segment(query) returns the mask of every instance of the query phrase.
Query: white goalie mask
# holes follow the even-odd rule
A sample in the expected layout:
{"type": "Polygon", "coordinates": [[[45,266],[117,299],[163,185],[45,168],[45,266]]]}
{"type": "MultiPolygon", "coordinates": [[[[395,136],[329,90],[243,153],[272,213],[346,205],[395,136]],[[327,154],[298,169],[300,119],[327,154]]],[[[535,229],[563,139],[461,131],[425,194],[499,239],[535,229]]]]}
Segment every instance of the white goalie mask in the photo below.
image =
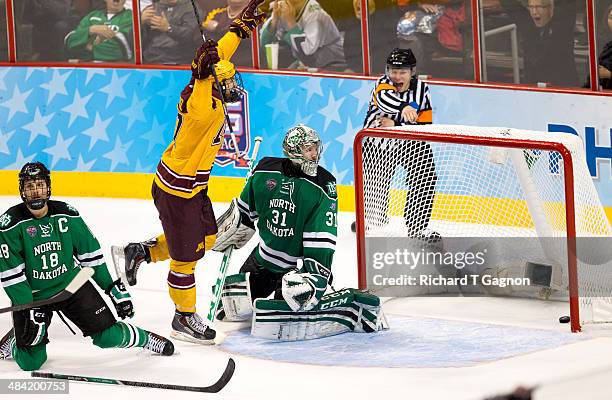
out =
{"type": "Polygon", "coordinates": [[[311,176],[316,176],[318,164],[320,159],[322,148],[321,140],[318,133],[313,128],[300,124],[289,129],[286,134],[283,143],[283,152],[294,164],[298,165],[305,174],[311,176]]]}

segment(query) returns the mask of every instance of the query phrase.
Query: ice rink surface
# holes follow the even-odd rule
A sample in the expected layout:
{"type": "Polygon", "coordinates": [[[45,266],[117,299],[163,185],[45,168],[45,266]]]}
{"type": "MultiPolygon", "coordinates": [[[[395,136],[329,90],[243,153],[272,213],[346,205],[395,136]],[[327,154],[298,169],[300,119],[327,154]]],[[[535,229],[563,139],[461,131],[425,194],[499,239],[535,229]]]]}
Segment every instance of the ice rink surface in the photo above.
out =
{"type": "MultiPolygon", "coordinates": [[[[50,398],[93,399],[213,398],[224,399],[311,399],[315,398],[356,399],[479,399],[509,391],[519,385],[538,386],[533,399],[612,399],[609,381],[612,377],[612,326],[587,327],[584,333],[570,335],[568,326],[557,323],[558,316],[569,314],[568,303],[518,299],[421,297],[387,300],[384,307],[391,326],[389,331],[372,334],[347,334],[324,339],[292,343],[274,343],[250,338],[247,324],[220,323],[215,327],[229,335],[221,346],[203,346],[174,341],[178,354],[171,357],[160,357],[138,349],[99,349],[79,334],[73,336],[58,318],[54,316],[44,371],[60,373],[195,386],[210,385],[219,377],[230,355],[236,360],[236,372],[228,386],[216,395],[70,382],[70,395],[55,395],[50,398]]],[[[110,245],[144,240],[162,232],[152,201],[57,197],[76,207],[100,241],[113,274],[110,245]]],[[[137,287],[130,287],[137,313],[132,323],[168,337],[174,309],[166,289],[168,262],[141,266],[137,287]]],[[[352,213],[340,213],[338,242],[333,269],[335,287],[356,287],[355,238],[349,227],[354,217],[352,213]]],[[[209,300],[209,292],[222,256],[212,252],[199,262],[196,271],[199,311],[205,315],[209,300]]],[[[13,361],[0,361],[0,379],[27,378],[30,374],[21,371],[13,361]]],[[[253,239],[249,246],[234,252],[230,272],[237,270],[256,243],[253,239]]],[[[12,326],[10,316],[4,313],[0,318],[0,337],[12,326]]],[[[0,197],[1,211],[21,200],[16,197],[0,197]]],[[[0,308],[10,304],[3,291],[0,295],[0,308]]],[[[2,399],[40,397],[2,394],[2,399]]],[[[220,213],[227,205],[217,203],[215,210],[220,213]]]]}

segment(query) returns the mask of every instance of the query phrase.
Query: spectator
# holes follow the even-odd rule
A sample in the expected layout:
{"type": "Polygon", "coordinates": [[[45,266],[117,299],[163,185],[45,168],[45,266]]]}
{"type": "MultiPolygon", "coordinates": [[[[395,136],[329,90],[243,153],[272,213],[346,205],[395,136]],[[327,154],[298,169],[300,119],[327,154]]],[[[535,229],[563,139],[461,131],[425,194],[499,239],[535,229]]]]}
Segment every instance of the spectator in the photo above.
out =
{"type": "Polygon", "coordinates": [[[409,6],[398,26],[398,34],[402,46],[409,46],[413,51],[420,64],[419,71],[427,74],[439,75],[449,72],[436,70],[432,60],[435,53],[447,56],[463,58],[464,54],[464,45],[463,30],[467,20],[466,5],[464,0],[440,0],[438,1],[418,2],[409,6]]]}
{"type": "MultiPolygon", "coordinates": [[[[370,69],[372,74],[381,74],[385,72],[386,64],[386,58],[393,48],[399,47],[396,35],[396,24],[389,21],[399,21],[400,13],[397,4],[397,0],[368,0],[368,25],[370,41],[369,46],[369,53],[370,69]]],[[[345,2],[339,2],[335,0],[319,0],[320,5],[331,15],[344,38],[344,52],[348,67],[348,71],[363,72],[362,63],[363,57],[362,53],[361,8],[361,0],[352,0],[352,4],[349,4],[347,13],[345,2]]]]}
{"type": "Polygon", "coordinates": [[[577,5],[575,0],[529,0],[526,7],[518,0],[500,0],[501,6],[512,21],[516,23],[521,37],[524,64],[523,79],[524,83],[533,83],[544,82],[562,86],[578,86],[578,78],[573,50],[574,44],[574,31],[577,5]]]}
{"type": "Polygon", "coordinates": [[[598,64],[599,82],[603,89],[612,90],[612,5],[609,5],[603,14],[601,21],[598,25],[598,34],[597,41],[599,53],[598,64]]]}
{"type": "MultiPolygon", "coordinates": [[[[317,0],[323,9],[328,13],[335,23],[343,39],[343,49],[347,64],[347,68],[346,72],[362,72],[362,66],[361,24],[360,20],[361,14],[361,0],[346,1],[340,2],[336,0],[317,0]]],[[[375,5],[374,0],[368,0],[368,8],[370,17],[375,9],[375,5]]]]}
{"type": "Polygon", "coordinates": [[[132,59],[131,41],[132,25],[132,13],[124,7],[126,0],[106,0],[106,10],[95,10],[86,15],[81,21],[75,30],[71,31],[64,40],[69,57],[83,60],[106,61],[127,61],[132,59]]]}
{"type": "MultiPolygon", "coordinates": [[[[343,47],[343,39],[336,25],[328,13],[324,11],[316,0],[277,0],[271,5],[272,15],[266,22],[261,31],[261,45],[264,46],[269,43],[278,42],[290,50],[292,60],[288,68],[300,69],[313,68],[338,71],[344,71],[347,67],[343,47]]],[[[282,58],[281,53],[279,57],[279,66],[283,66],[282,58]]]]}
{"type": "MultiPolygon", "coordinates": [[[[223,36],[228,29],[233,19],[237,17],[238,15],[248,2],[248,0],[228,0],[225,6],[212,9],[205,16],[202,22],[202,26],[207,37],[217,41],[223,36]]],[[[239,46],[232,59],[235,64],[241,66],[252,67],[251,42],[248,41],[239,46]]]]}
{"type": "Polygon", "coordinates": [[[375,10],[369,17],[370,47],[369,45],[370,57],[370,63],[372,74],[377,75],[384,74],[386,69],[386,60],[389,53],[396,47],[400,47],[397,38],[395,21],[399,20],[401,13],[396,3],[396,0],[375,0],[375,10]],[[393,20],[393,24],[388,22],[393,20]]]}
{"type": "Polygon", "coordinates": [[[198,37],[198,29],[192,6],[189,0],[158,0],[142,10],[141,17],[143,40],[143,59],[145,63],[158,64],[189,64],[193,56],[193,49],[196,45],[194,39],[198,37]]]}
{"type": "Polygon", "coordinates": [[[32,31],[32,60],[43,61],[53,61],[64,60],[65,56],[63,50],[63,39],[80,20],[73,6],[73,0],[26,0],[26,10],[23,14],[23,21],[18,21],[18,23],[32,24],[34,28],[32,31]]]}

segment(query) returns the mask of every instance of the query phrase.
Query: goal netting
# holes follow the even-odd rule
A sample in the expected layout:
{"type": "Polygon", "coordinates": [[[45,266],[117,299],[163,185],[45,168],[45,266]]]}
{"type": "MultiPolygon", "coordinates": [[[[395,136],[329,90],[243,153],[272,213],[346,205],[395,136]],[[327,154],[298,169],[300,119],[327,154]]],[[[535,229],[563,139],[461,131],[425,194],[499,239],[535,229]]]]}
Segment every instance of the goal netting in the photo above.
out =
{"type": "Polygon", "coordinates": [[[589,173],[581,140],[576,135],[503,128],[442,125],[417,125],[383,129],[363,129],[355,139],[355,179],[357,214],[359,285],[384,295],[400,296],[406,295],[474,293],[569,300],[572,330],[580,330],[580,323],[612,322],[612,229],[589,173]],[[427,274],[444,284],[434,285],[432,280],[411,280],[418,272],[427,274]],[[464,263],[467,253],[486,261],[478,265],[464,263]],[[426,260],[432,252],[437,254],[426,268],[415,260],[426,260]],[[409,261],[403,248],[408,247],[412,257],[409,261]],[[459,252],[462,256],[461,266],[457,264],[459,252]]]}

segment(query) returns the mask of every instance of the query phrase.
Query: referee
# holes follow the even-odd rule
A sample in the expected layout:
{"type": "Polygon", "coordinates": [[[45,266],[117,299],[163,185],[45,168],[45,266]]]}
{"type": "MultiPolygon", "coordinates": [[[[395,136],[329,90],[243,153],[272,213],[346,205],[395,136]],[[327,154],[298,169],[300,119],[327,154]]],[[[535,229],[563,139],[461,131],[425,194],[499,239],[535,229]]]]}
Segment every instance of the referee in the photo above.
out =
{"type": "MultiPolygon", "coordinates": [[[[388,221],[388,206],[391,181],[399,162],[406,172],[406,183],[408,187],[404,212],[404,216],[408,237],[412,237],[430,240],[439,240],[439,234],[428,229],[429,221],[431,217],[436,181],[435,165],[431,147],[428,143],[419,141],[372,138],[365,138],[363,145],[364,202],[367,218],[365,222],[367,228],[385,225],[388,221]]],[[[395,48],[386,59],[386,74],[379,78],[372,93],[367,114],[364,123],[364,127],[388,127],[432,123],[432,109],[428,85],[416,77],[416,58],[410,49],[395,48]]]]}

